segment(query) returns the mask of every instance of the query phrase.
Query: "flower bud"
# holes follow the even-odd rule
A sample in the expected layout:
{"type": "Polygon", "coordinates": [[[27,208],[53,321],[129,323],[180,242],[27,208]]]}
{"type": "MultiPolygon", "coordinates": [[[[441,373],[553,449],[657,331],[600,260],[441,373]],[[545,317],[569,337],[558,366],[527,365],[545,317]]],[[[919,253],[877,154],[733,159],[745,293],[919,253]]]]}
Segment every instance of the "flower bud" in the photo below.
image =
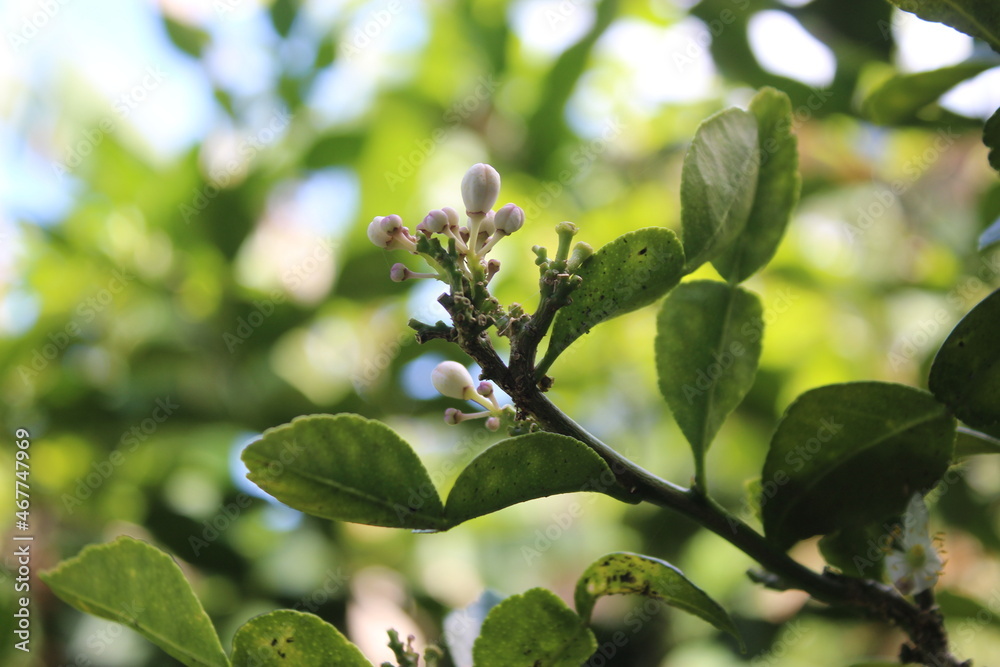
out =
{"type": "Polygon", "coordinates": [[[431,377],[432,383],[436,390],[446,397],[464,400],[468,399],[474,391],[474,383],[471,376],[466,368],[457,362],[453,361],[443,361],[432,372],[431,377]]]}
{"type": "Polygon", "coordinates": [[[429,236],[432,234],[443,233],[449,226],[449,222],[447,214],[442,210],[432,210],[427,214],[422,222],[417,226],[417,230],[422,232],[429,236]]]}
{"type": "Polygon", "coordinates": [[[500,422],[499,418],[495,416],[491,416],[485,421],[485,426],[488,430],[493,432],[497,431],[500,427],[500,422]]]}
{"type": "Polygon", "coordinates": [[[494,389],[491,383],[486,381],[482,381],[477,387],[476,390],[482,397],[488,398],[494,394],[494,389]]]}
{"type": "Polygon", "coordinates": [[[460,224],[460,217],[457,211],[451,207],[444,207],[440,210],[445,213],[448,223],[448,227],[453,231],[457,230],[460,224]]]}
{"type": "Polygon", "coordinates": [[[461,422],[464,415],[461,411],[455,408],[449,408],[445,410],[444,417],[445,424],[455,425],[461,422]]]}
{"type": "Polygon", "coordinates": [[[494,220],[496,229],[501,231],[509,235],[520,229],[524,222],[525,216],[523,209],[512,203],[507,203],[496,212],[494,220]]]}
{"type": "Polygon", "coordinates": [[[494,221],[495,215],[493,211],[489,211],[483,218],[479,227],[479,234],[480,238],[490,237],[496,230],[494,221]]]}
{"type": "Polygon", "coordinates": [[[369,240],[375,245],[381,248],[387,248],[392,238],[391,233],[385,231],[382,226],[383,216],[376,216],[371,222],[368,227],[367,232],[369,240]]]}
{"type": "Polygon", "coordinates": [[[401,263],[395,263],[390,270],[390,279],[395,282],[402,282],[407,279],[409,271],[407,267],[401,263]]]}
{"type": "Polygon", "coordinates": [[[498,173],[492,166],[482,163],[477,163],[470,168],[462,179],[461,190],[467,213],[471,216],[476,215],[481,215],[492,209],[498,197],[500,186],[500,177],[498,173]]]}

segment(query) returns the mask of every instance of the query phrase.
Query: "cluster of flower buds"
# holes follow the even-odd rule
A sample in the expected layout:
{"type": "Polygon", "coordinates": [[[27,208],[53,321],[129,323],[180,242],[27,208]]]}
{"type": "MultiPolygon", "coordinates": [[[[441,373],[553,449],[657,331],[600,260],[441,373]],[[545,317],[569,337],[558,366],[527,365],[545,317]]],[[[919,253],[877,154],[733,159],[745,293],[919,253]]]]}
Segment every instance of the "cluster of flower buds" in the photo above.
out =
{"type": "MultiPolygon", "coordinates": [[[[500,176],[492,166],[480,163],[471,167],[464,176],[461,185],[461,192],[466,211],[467,220],[465,225],[460,225],[460,214],[450,206],[430,211],[416,227],[414,237],[398,215],[376,216],[368,226],[368,237],[376,246],[386,249],[403,249],[415,254],[421,254],[416,247],[419,234],[431,239],[436,234],[443,237],[445,247],[453,241],[463,274],[472,279],[476,275],[472,270],[475,265],[488,283],[500,268],[499,261],[492,259],[487,261],[485,257],[501,239],[520,229],[524,222],[524,211],[511,202],[496,211],[492,210],[498,198],[500,187],[500,176]]],[[[412,271],[400,263],[393,266],[390,273],[392,280],[399,281],[415,278],[436,278],[448,283],[443,267],[436,273],[420,273],[412,271]]],[[[425,255],[432,263],[434,258],[425,255]]]]}
{"type": "Polygon", "coordinates": [[[494,394],[493,386],[488,382],[480,382],[477,386],[467,369],[456,361],[444,361],[437,365],[431,374],[432,385],[444,396],[461,400],[472,400],[486,409],[473,413],[464,413],[455,408],[447,408],[444,417],[446,424],[456,424],[471,419],[486,418],[485,427],[493,432],[500,428],[500,418],[503,411],[494,394]]]}

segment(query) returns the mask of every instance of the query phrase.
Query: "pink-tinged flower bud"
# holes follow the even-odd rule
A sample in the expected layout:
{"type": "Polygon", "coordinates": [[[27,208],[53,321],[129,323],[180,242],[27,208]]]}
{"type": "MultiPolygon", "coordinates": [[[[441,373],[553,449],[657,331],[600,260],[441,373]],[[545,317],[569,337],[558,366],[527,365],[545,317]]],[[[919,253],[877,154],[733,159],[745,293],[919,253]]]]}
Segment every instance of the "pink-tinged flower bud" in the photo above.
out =
{"type": "Polygon", "coordinates": [[[518,206],[512,203],[507,203],[496,212],[494,220],[496,229],[503,232],[508,235],[512,234],[521,228],[525,219],[524,211],[518,206]]]}
{"type": "Polygon", "coordinates": [[[447,214],[442,210],[432,210],[427,214],[422,222],[417,226],[417,230],[423,232],[427,235],[441,233],[445,231],[449,226],[449,222],[447,214]]]}
{"type": "Polygon", "coordinates": [[[462,412],[455,408],[449,408],[445,410],[444,417],[445,424],[455,425],[461,422],[464,416],[462,412]]]}
{"type": "Polygon", "coordinates": [[[500,421],[498,417],[492,416],[487,419],[485,423],[485,427],[489,430],[495,432],[500,428],[500,421]]]}
{"type": "Polygon", "coordinates": [[[474,392],[474,383],[471,376],[466,368],[457,362],[453,361],[443,361],[432,371],[431,378],[433,386],[444,396],[462,400],[467,400],[474,392]]]}
{"type": "Polygon", "coordinates": [[[494,219],[495,215],[493,211],[489,211],[483,218],[479,227],[479,234],[480,238],[488,237],[492,235],[496,230],[494,219]]]}
{"type": "Polygon", "coordinates": [[[409,269],[401,263],[395,263],[390,270],[390,279],[395,282],[404,282],[408,277],[409,269]]]}
{"type": "Polygon", "coordinates": [[[444,207],[440,210],[445,213],[448,223],[448,227],[453,231],[457,230],[460,225],[460,217],[457,211],[451,207],[444,207]]]}
{"type": "Polygon", "coordinates": [[[477,386],[476,390],[482,397],[488,398],[494,394],[494,390],[493,386],[490,382],[484,381],[477,386]]]}
{"type": "Polygon", "coordinates": [[[470,168],[462,179],[461,190],[467,213],[471,216],[482,215],[491,210],[496,202],[500,188],[500,177],[498,173],[492,166],[482,163],[477,163],[470,168]]]}

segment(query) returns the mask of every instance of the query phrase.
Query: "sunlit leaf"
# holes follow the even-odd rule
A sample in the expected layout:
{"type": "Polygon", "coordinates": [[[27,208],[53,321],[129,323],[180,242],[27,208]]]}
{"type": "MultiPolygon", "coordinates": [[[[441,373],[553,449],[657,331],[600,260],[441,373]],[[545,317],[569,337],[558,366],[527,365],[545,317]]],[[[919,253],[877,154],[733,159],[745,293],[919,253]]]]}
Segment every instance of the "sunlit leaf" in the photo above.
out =
{"type": "Polygon", "coordinates": [[[660,390],[694,453],[697,469],[701,469],[705,453],[726,418],[741,402],[753,384],[761,351],[762,325],[762,307],[757,296],[737,286],[713,281],[695,281],[682,284],[663,301],[657,321],[656,362],[660,390]]]}
{"type": "Polygon", "coordinates": [[[578,613],[585,619],[589,619],[597,599],[608,595],[636,594],[655,599],[703,619],[722,631],[729,633],[742,644],[742,638],[732,620],[723,608],[698,587],[688,580],[680,570],[667,562],[647,556],[623,552],[608,554],[591,564],[577,582],[574,597],[578,613]]]}
{"type": "Polygon", "coordinates": [[[997,343],[997,332],[1000,328],[1000,290],[996,290],[977,304],[954,328],[936,355],[930,371],[929,388],[936,397],[951,408],[959,419],[976,429],[985,430],[992,435],[998,435],[995,430],[1000,428],[1000,347],[997,343]]]}
{"type": "Polygon", "coordinates": [[[443,529],[449,526],[438,494],[425,468],[410,446],[391,429],[380,422],[349,414],[302,416],[287,424],[265,431],[263,437],[245,449],[242,457],[250,471],[248,478],[277,499],[294,508],[319,517],[389,527],[421,529],[443,529]]]}
{"type": "Polygon", "coordinates": [[[1000,5],[993,0],[889,0],[902,10],[913,13],[924,20],[943,23],[974,37],[984,40],[995,50],[1000,52],[1000,5]]]}
{"type": "Polygon", "coordinates": [[[335,133],[320,137],[311,147],[303,158],[303,165],[310,169],[317,169],[337,165],[348,165],[354,163],[360,155],[365,143],[364,135],[356,133],[335,133]]]}
{"type": "Polygon", "coordinates": [[[445,517],[455,524],[500,510],[514,504],[550,495],[583,491],[603,492],[612,495],[623,495],[624,490],[619,487],[611,470],[600,456],[577,439],[552,433],[539,432],[515,437],[500,441],[482,453],[460,474],[447,498],[445,517]]]}
{"type": "Polygon", "coordinates": [[[792,120],[792,107],[787,95],[772,88],[764,88],[750,101],[749,110],[756,118],[758,125],[758,142],[760,161],[758,176],[752,207],[742,232],[732,244],[711,261],[719,274],[731,282],[741,282],[765,265],[775,254],[783,236],[792,212],[798,200],[801,183],[798,167],[797,140],[791,132],[792,120]]]}
{"type": "Polygon", "coordinates": [[[181,22],[164,15],[162,18],[164,26],[171,41],[178,49],[191,56],[196,58],[200,57],[205,47],[210,41],[210,35],[200,28],[181,22]]]}
{"type": "Polygon", "coordinates": [[[473,648],[474,667],[578,667],[597,650],[596,638],[581,618],[553,593],[536,587],[522,594],[508,597],[491,610],[483,624],[481,633],[473,648]]]}
{"type": "Polygon", "coordinates": [[[597,324],[653,303],[674,287],[683,275],[684,257],[680,242],[672,231],[666,228],[650,227],[627,233],[601,248],[585,262],[578,272],[583,279],[581,286],[572,293],[572,302],[558,311],[553,326],[549,344],[540,367],[547,368],[574,340],[587,333],[597,324]]]}
{"type": "Polygon", "coordinates": [[[340,667],[371,667],[371,663],[366,659],[358,648],[349,641],[333,626],[312,614],[291,610],[279,610],[253,618],[238,629],[233,640],[232,663],[234,667],[327,667],[333,665],[340,667]]]}
{"type": "Polygon", "coordinates": [[[276,32],[283,37],[287,37],[294,22],[297,14],[297,7],[299,3],[294,0],[273,0],[269,9],[271,20],[276,32]]]}
{"type": "Polygon", "coordinates": [[[138,632],[180,662],[191,667],[226,667],[230,664],[212,624],[179,567],[170,556],[145,542],[127,537],[120,537],[111,543],[86,547],[75,557],[64,561],[54,569],[41,573],[40,577],[56,595],[78,610],[119,623],[138,632]]]}
{"type": "Polygon", "coordinates": [[[773,436],[763,470],[762,482],[774,481],[778,491],[762,505],[762,516],[767,539],[783,549],[806,537],[873,523],[903,512],[913,493],[928,489],[938,481],[951,460],[956,423],[946,408],[927,393],[904,385],[875,382],[858,382],[821,387],[804,393],[788,408],[773,436]]]}
{"type": "Polygon", "coordinates": [[[738,109],[728,109],[709,118],[701,124],[685,157],[682,171],[681,198],[682,239],[686,262],[686,271],[690,272],[716,256],[743,231],[754,202],[759,167],[758,126],[756,118],[752,113],[738,109]]]}
{"type": "Polygon", "coordinates": [[[870,120],[883,125],[893,125],[912,120],[921,109],[938,99],[946,92],[958,84],[979,74],[997,64],[986,62],[971,62],[946,67],[934,70],[912,73],[903,73],[890,77],[867,96],[862,103],[862,111],[870,120]]]}

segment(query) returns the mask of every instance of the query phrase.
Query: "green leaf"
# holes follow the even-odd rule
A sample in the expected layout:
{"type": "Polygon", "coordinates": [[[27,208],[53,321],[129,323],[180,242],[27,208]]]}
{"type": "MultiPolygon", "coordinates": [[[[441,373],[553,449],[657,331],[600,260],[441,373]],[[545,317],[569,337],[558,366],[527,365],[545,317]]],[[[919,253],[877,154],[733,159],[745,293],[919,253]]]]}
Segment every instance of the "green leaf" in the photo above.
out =
{"type": "Polygon", "coordinates": [[[892,4],[927,21],[943,23],[974,37],[984,40],[995,50],[1000,52],[1000,5],[993,0],[889,0],[892,4]]]}
{"type": "Polygon", "coordinates": [[[583,491],[604,492],[624,499],[628,493],[617,484],[614,474],[601,457],[583,443],[571,437],[551,433],[537,432],[503,440],[490,447],[472,461],[460,474],[447,498],[445,517],[454,524],[494,512],[517,503],[551,495],[583,491]]]}
{"type": "MultiPolygon", "coordinates": [[[[994,170],[1000,172],[1000,108],[998,108],[986,122],[984,126],[983,137],[984,144],[989,148],[988,159],[989,163],[994,170]]],[[[984,247],[980,239],[980,249],[981,251],[984,247]]],[[[993,229],[997,223],[996,223],[989,229],[993,229]]]]}
{"type": "Polygon", "coordinates": [[[658,317],[655,347],[660,390],[669,405],[678,424],[693,449],[697,468],[701,470],[705,453],[726,418],[742,400],[753,384],[761,351],[762,325],[762,307],[757,296],[737,286],[713,281],[695,281],[682,284],[664,300],[658,317]]]}
{"type": "MultiPolygon", "coordinates": [[[[997,219],[981,234],[978,240],[978,250],[981,252],[1000,242],[1000,219],[997,219]]],[[[991,151],[991,158],[993,154],[991,151]]],[[[997,169],[996,165],[993,166],[997,169]]]]}
{"type": "Polygon", "coordinates": [[[179,50],[195,58],[199,58],[210,39],[209,34],[200,28],[178,21],[166,16],[162,15],[164,26],[171,41],[179,50]]]}
{"type": "Polygon", "coordinates": [[[957,430],[954,452],[955,459],[959,459],[974,455],[987,454],[1000,454],[1000,439],[965,427],[960,426],[957,430]]]}
{"type": "Polygon", "coordinates": [[[952,456],[955,422],[945,407],[925,392],[902,385],[874,382],[858,382],[821,387],[804,393],[787,409],[772,438],[762,475],[764,482],[773,481],[778,489],[761,508],[765,533],[771,542],[784,549],[805,537],[873,523],[903,512],[913,493],[931,488],[946,470],[952,456]]]}
{"type": "Polygon", "coordinates": [[[572,302],[558,311],[555,319],[549,344],[539,368],[547,369],[559,354],[574,341],[600,323],[650,304],[676,286],[683,274],[684,257],[680,242],[675,234],[667,228],[650,227],[627,233],[604,246],[588,259],[577,272],[583,279],[582,285],[572,293],[572,302]]]}
{"type": "Polygon", "coordinates": [[[437,492],[424,467],[410,446],[388,427],[380,422],[350,414],[302,416],[287,424],[265,431],[262,438],[247,447],[242,456],[250,471],[247,477],[269,494],[291,507],[319,517],[380,526],[419,529],[445,529],[451,525],[443,517],[444,510],[437,492]]]}
{"type": "Polygon", "coordinates": [[[792,107],[787,95],[772,88],[764,88],[750,101],[749,110],[755,117],[758,125],[758,146],[760,162],[753,204],[743,231],[732,245],[721,252],[712,262],[717,271],[730,282],[741,282],[768,263],[776,252],[798,199],[801,186],[801,178],[798,171],[797,139],[791,132],[792,120],[792,107]]]}
{"type": "Polygon", "coordinates": [[[122,536],[108,544],[87,546],[75,557],[60,563],[56,568],[40,574],[40,578],[63,600],[80,611],[119,623],[138,632],[180,662],[191,667],[227,667],[229,663],[212,623],[178,566],[170,556],[145,542],[122,536]]]}
{"type": "Polygon", "coordinates": [[[914,73],[897,74],[889,78],[871,92],[863,101],[861,106],[863,114],[876,123],[884,125],[894,125],[913,120],[919,111],[939,98],[946,92],[958,84],[996,66],[996,62],[968,62],[933,70],[914,73]]]}
{"type": "Polygon", "coordinates": [[[929,376],[929,389],[936,397],[951,408],[959,419],[976,429],[989,431],[993,436],[1000,425],[1000,347],[997,343],[997,332],[1000,328],[1000,290],[996,290],[974,307],[951,332],[934,359],[929,376]]]}
{"type": "Polygon", "coordinates": [[[754,202],[759,166],[758,139],[758,122],[752,113],[735,108],[723,111],[709,118],[699,126],[692,144],[685,157],[682,172],[681,194],[683,241],[687,272],[691,272],[716,256],[743,231],[754,202]]]}
{"type": "Polygon", "coordinates": [[[349,641],[333,626],[312,614],[289,610],[279,610],[253,618],[238,629],[233,640],[232,667],[326,667],[332,665],[339,667],[371,667],[371,663],[366,659],[358,648],[349,641]]]}
{"type": "Polygon", "coordinates": [[[580,617],[575,613],[557,596],[548,590],[536,588],[522,594],[508,597],[491,610],[484,621],[481,634],[474,644],[473,653],[475,667],[578,667],[597,650],[597,640],[580,617]]]}
{"type": "Polygon", "coordinates": [[[271,4],[269,11],[272,23],[277,33],[283,37],[287,37],[294,22],[298,11],[298,3],[294,0],[274,0],[271,4]]]}
{"type": "Polygon", "coordinates": [[[689,581],[678,568],[664,561],[647,556],[619,551],[603,557],[591,564],[577,582],[574,597],[577,610],[581,617],[589,621],[594,606],[598,598],[609,595],[636,594],[660,600],[669,605],[701,618],[720,630],[729,633],[740,642],[741,647],[745,648],[741,637],[735,625],[725,610],[701,589],[689,581]]]}
{"type": "Polygon", "coordinates": [[[880,580],[884,571],[884,554],[882,548],[889,546],[888,534],[882,522],[865,526],[851,526],[824,536],[819,542],[819,547],[825,561],[849,576],[880,580]]]}

